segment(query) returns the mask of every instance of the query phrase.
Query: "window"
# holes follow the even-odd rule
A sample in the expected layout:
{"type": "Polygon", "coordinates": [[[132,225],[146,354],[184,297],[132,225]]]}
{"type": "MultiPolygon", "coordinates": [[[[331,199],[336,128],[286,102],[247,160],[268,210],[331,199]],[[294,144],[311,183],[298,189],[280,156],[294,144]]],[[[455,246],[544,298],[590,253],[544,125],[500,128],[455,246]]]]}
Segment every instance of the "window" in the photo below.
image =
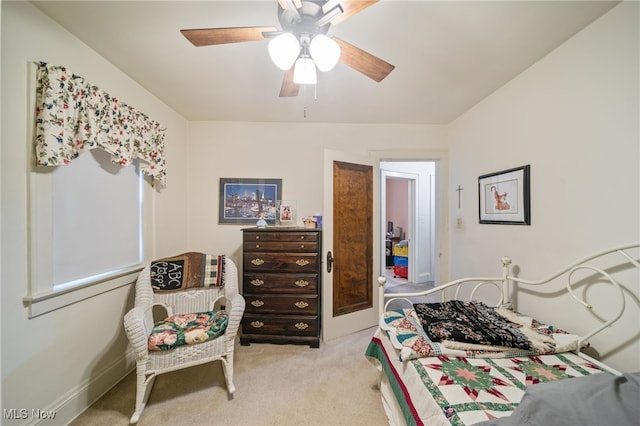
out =
{"type": "Polygon", "coordinates": [[[24,299],[30,309],[29,316],[33,317],[133,282],[142,266],[145,243],[150,234],[144,225],[148,222],[153,191],[144,181],[143,174],[164,184],[165,170],[163,150],[164,128],[141,112],[127,105],[61,66],[54,66],[41,62],[30,66],[34,84],[31,100],[35,129],[29,140],[35,140],[34,161],[30,175],[30,273],[27,294],[24,299]]]}
{"type": "Polygon", "coordinates": [[[135,279],[144,259],[144,226],[145,184],[137,166],[122,167],[111,163],[109,154],[98,148],[84,153],[68,165],[55,167],[37,167],[31,174],[31,272],[29,294],[25,299],[30,306],[30,317],[36,316],[129,283],[135,279]]]}

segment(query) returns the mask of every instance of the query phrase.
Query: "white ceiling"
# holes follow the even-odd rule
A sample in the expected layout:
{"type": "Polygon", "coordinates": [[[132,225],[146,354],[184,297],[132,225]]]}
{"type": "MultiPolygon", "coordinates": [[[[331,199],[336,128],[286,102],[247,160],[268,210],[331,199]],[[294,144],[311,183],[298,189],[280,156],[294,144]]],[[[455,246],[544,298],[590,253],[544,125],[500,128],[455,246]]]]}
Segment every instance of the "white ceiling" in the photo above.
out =
{"type": "MultiPolygon", "coordinates": [[[[329,35],[335,35],[395,65],[395,70],[379,84],[343,64],[326,73],[319,73],[316,99],[311,85],[296,98],[278,98],[283,73],[269,59],[266,41],[203,47],[195,47],[180,34],[179,29],[246,26],[278,26],[276,0],[246,1],[34,1],[35,5],[187,119],[213,121],[384,123],[446,124],[506,83],[614,6],[617,1],[407,1],[383,0],[329,30],[329,35]]],[[[126,94],[111,93],[125,99],[126,94]]]]}

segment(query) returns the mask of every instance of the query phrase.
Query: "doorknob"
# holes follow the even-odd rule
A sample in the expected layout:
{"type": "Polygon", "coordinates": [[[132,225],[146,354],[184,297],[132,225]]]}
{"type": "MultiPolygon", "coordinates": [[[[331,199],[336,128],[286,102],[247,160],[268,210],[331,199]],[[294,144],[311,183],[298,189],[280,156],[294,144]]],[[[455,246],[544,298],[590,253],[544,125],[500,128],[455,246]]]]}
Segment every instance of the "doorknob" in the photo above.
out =
{"type": "Polygon", "coordinates": [[[330,273],[332,272],[332,266],[334,259],[332,255],[331,251],[328,251],[326,256],[327,272],[330,273]]]}

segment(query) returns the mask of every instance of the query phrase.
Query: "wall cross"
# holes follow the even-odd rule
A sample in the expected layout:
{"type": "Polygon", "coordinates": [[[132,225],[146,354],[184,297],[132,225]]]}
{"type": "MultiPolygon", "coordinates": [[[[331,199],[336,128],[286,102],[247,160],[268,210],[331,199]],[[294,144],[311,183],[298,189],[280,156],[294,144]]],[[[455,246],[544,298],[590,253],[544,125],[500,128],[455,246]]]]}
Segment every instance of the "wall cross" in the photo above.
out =
{"type": "Polygon", "coordinates": [[[458,187],[456,190],[458,193],[458,208],[460,208],[461,191],[465,189],[460,186],[459,184],[458,187]]]}

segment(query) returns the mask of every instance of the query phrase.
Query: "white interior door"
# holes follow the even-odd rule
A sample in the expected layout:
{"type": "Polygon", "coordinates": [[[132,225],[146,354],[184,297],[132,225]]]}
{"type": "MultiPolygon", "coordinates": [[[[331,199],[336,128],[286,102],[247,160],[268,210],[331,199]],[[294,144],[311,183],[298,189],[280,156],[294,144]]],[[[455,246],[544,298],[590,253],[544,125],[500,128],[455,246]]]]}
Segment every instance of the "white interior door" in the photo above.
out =
{"type": "Polygon", "coordinates": [[[373,170],[373,180],[372,184],[373,198],[372,214],[373,220],[373,245],[371,253],[380,253],[380,235],[379,216],[380,204],[379,164],[378,160],[363,156],[329,150],[324,151],[324,200],[323,223],[323,272],[322,295],[322,330],[323,340],[329,340],[355,332],[373,326],[377,324],[379,299],[378,294],[378,273],[380,269],[380,259],[378,255],[373,255],[373,263],[372,272],[375,276],[371,277],[373,296],[373,304],[370,308],[334,317],[333,312],[333,276],[327,269],[326,255],[329,251],[333,252],[333,167],[335,161],[371,166],[373,170]]]}

